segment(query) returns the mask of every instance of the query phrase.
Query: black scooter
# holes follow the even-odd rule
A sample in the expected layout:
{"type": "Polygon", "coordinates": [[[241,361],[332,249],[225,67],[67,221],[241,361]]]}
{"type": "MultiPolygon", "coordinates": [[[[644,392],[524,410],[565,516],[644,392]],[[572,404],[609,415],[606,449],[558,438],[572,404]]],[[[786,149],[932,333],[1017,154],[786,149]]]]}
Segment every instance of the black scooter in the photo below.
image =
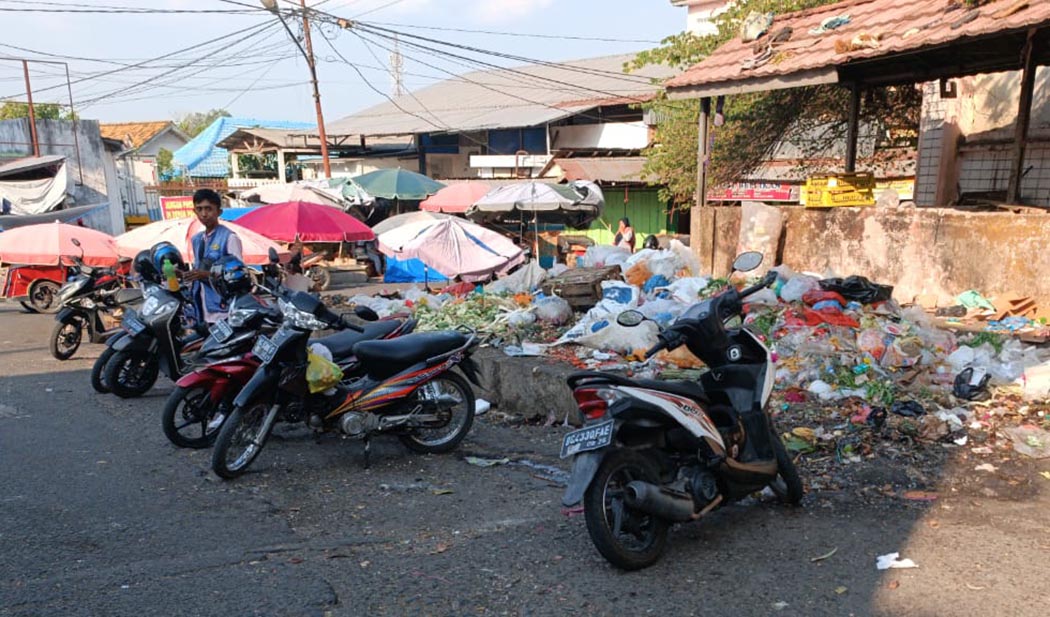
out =
{"type": "MultiPolygon", "coordinates": [[[[710,368],[698,382],[635,380],[598,372],[575,373],[568,380],[586,425],[564,437],[561,458],[574,457],[571,478],[562,502],[568,507],[583,501],[587,530],[598,551],[611,563],[628,571],[653,565],[665,549],[670,525],[698,519],[718,507],[768,487],[786,504],[798,504],[804,492],[798,471],[773,427],[766,409],[774,381],[775,365],[769,349],[746,328],[726,326],[743,315],[743,299],[776,281],[772,271],[759,284],[741,291],[731,287],[720,295],[691,306],[675,323],[659,334],[659,342],[645,354],[647,359],[663,349],[671,350],[684,345],[710,368]]],[[[734,269],[745,272],[758,267],[763,257],[758,253],[743,253],[734,263],[734,269]]],[[[636,326],[646,319],[639,311],[624,311],[616,320],[624,327],[636,326]]]]}
{"type": "MultiPolygon", "coordinates": [[[[59,360],[66,360],[72,357],[79,348],[86,330],[89,342],[102,343],[121,329],[107,324],[117,312],[142,300],[141,290],[126,287],[123,279],[114,269],[88,266],[83,261],[83,249],[81,255],[73,258],[74,264],[71,268],[71,277],[58,291],[57,300],[62,307],[56,315],[56,324],[52,332],[49,346],[52,356],[59,360]]],[[[71,242],[79,248],[80,242],[74,238],[71,242]]]]}

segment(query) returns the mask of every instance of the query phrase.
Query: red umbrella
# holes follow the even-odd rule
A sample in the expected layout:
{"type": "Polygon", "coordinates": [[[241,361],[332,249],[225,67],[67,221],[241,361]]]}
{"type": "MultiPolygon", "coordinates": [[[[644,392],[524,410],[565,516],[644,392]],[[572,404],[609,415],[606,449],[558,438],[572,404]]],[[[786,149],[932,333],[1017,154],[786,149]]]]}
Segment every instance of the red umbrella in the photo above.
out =
{"type": "Polygon", "coordinates": [[[372,240],[375,236],[371,229],[362,222],[334,207],[318,204],[299,201],[294,201],[258,207],[237,219],[238,224],[273,240],[285,242],[294,242],[297,238],[305,242],[332,242],[372,240]]]}
{"type": "Polygon", "coordinates": [[[109,266],[115,264],[119,259],[113,238],[107,234],[88,228],[54,222],[19,227],[0,233],[0,261],[8,263],[30,265],[55,265],[72,263],[68,258],[74,256],[80,256],[83,249],[83,259],[86,264],[97,266],[109,266]],[[74,238],[80,243],[80,248],[73,244],[74,238]]]}
{"type": "MultiPolygon", "coordinates": [[[[195,217],[157,221],[125,233],[115,238],[116,247],[121,256],[132,257],[142,250],[147,249],[162,241],[168,241],[175,245],[188,262],[193,260],[191,238],[204,228],[195,217]]],[[[271,247],[276,249],[279,254],[287,255],[287,251],[269,239],[253,231],[228,221],[222,221],[222,225],[237,234],[241,241],[243,261],[249,265],[260,265],[269,263],[268,251],[271,247]]]]}
{"type": "Polygon", "coordinates": [[[455,213],[464,213],[475,202],[490,191],[492,187],[486,184],[477,182],[464,182],[456,184],[452,184],[440,190],[420,204],[420,209],[434,212],[455,213]]]}

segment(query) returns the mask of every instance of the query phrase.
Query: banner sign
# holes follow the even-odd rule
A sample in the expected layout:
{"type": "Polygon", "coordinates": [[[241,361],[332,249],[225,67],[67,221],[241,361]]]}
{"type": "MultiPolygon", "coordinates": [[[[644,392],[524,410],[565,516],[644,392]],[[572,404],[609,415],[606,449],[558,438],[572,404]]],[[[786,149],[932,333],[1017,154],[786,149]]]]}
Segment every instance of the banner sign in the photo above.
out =
{"type": "Polygon", "coordinates": [[[193,205],[191,196],[164,196],[160,198],[160,203],[163,219],[167,220],[194,217],[193,205]]]}

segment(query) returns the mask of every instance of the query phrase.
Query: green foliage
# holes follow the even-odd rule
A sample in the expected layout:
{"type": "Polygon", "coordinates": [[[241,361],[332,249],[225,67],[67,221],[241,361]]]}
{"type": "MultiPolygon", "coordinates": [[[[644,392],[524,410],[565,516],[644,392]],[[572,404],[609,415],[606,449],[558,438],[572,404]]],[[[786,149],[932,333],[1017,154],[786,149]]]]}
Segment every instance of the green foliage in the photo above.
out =
{"type": "Polygon", "coordinates": [[[973,347],[978,347],[986,343],[990,344],[995,350],[996,354],[1001,353],[1005,342],[1004,337],[1000,334],[993,332],[983,331],[975,334],[968,340],[960,341],[961,344],[973,347]]]}
{"type": "MultiPolygon", "coordinates": [[[[37,120],[70,120],[75,118],[75,115],[62,112],[62,106],[54,103],[38,103],[34,105],[34,114],[37,120]]],[[[27,103],[8,101],[3,104],[0,108],[0,120],[19,119],[29,117],[29,108],[27,103]]]]}
{"type": "MultiPolygon", "coordinates": [[[[849,92],[837,86],[815,86],[728,97],[724,108],[725,124],[711,129],[713,148],[708,174],[712,187],[746,176],[771,156],[781,142],[790,141],[802,148],[804,158],[818,158],[833,143],[845,137],[849,92]]],[[[642,106],[660,118],[653,147],[647,149],[643,177],[650,183],[663,185],[660,198],[688,206],[694,200],[697,187],[697,152],[699,100],[671,101],[662,95],[642,106]]],[[[653,64],[663,64],[681,71],[701,61],[726,42],[737,37],[741,21],[751,12],[782,14],[832,3],[837,0],[738,0],[715,19],[718,34],[705,37],[684,33],[666,37],[658,48],[641,52],[623,67],[629,72],[653,64]]],[[[868,93],[862,107],[862,120],[876,120],[888,128],[917,129],[921,97],[917,90],[910,88],[881,88],[868,93]]],[[[807,173],[817,170],[799,169],[807,173]]],[[[778,27],[774,20],[772,32],[778,27]]]]}
{"type": "Polygon", "coordinates": [[[156,159],[156,163],[158,174],[161,178],[169,178],[174,174],[173,156],[173,152],[165,148],[159,148],[156,159]]]}
{"type": "Polygon", "coordinates": [[[869,401],[874,404],[881,404],[887,407],[891,406],[895,400],[896,392],[895,386],[892,381],[884,380],[875,380],[868,383],[866,387],[866,394],[869,401]]]}
{"type": "Polygon", "coordinates": [[[230,117],[231,115],[226,109],[212,109],[206,112],[195,112],[184,115],[176,119],[176,124],[181,131],[191,138],[195,137],[217,119],[224,117],[230,117]]]}

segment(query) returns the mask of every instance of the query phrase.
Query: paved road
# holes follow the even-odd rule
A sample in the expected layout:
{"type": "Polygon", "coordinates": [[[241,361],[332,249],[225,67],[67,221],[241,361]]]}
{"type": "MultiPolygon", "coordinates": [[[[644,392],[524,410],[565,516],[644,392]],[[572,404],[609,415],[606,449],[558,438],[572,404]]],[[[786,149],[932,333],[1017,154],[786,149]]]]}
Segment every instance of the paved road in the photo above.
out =
{"type": "MultiPolygon", "coordinates": [[[[70,362],[55,362],[45,351],[50,318],[0,306],[0,615],[700,615],[1046,615],[1050,600],[1050,499],[1036,468],[1020,470],[1023,488],[1010,499],[988,499],[988,486],[965,482],[933,503],[904,501],[856,491],[814,493],[799,510],[754,501],[722,510],[703,522],[676,529],[666,558],[645,572],[623,573],[610,568],[591,546],[581,516],[562,512],[557,474],[520,461],[563,467],[555,455],[564,427],[513,427],[499,423],[496,416],[481,418],[460,452],[446,456],[411,455],[394,438],[374,442],[372,469],[361,468],[361,443],[292,431],[271,440],[248,477],[222,483],[208,471],[209,452],[178,450],[167,443],[159,428],[159,408],[171,385],[163,382],[145,398],[127,402],[92,392],[87,375],[98,348],[90,346],[70,362]],[[876,572],[875,556],[896,550],[918,562],[920,569],[876,572]],[[512,464],[483,468],[466,463],[464,455],[512,458],[512,464]]],[[[938,472],[944,480],[974,476],[973,462],[960,457],[938,472]]]]}

